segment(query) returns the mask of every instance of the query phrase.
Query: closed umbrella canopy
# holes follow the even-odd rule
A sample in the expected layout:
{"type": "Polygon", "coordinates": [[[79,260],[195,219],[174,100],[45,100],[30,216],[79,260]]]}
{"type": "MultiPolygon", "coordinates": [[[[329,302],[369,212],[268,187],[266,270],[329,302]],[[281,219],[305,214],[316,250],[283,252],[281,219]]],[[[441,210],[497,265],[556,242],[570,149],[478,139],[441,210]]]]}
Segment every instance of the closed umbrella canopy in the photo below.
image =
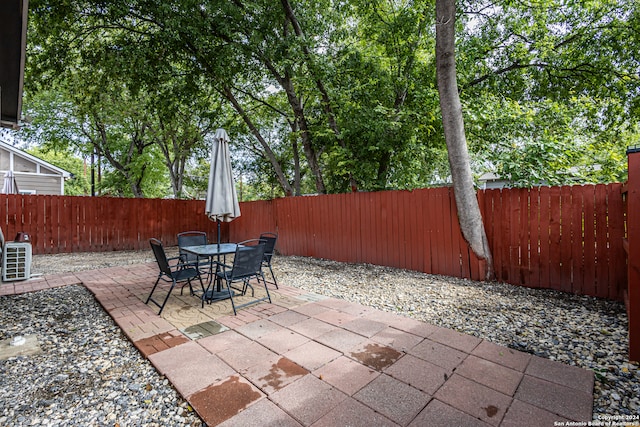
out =
{"type": "Polygon", "coordinates": [[[225,130],[219,128],[216,132],[212,149],[210,169],[205,209],[206,215],[211,219],[218,222],[218,243],[220,243],[220,222],[229,222],[240,216],[240,209],[232,173],[231,162],[229,151],[229,138],[225,130]]]}
{"type": "Polygon", "coordinates": [[[5,173],[4,182],[2,189],[1,188],[0,193],[7,194],[16,194],[18,193],[18,189],[13,172],[13,171],[10,170],[5,173]]]}

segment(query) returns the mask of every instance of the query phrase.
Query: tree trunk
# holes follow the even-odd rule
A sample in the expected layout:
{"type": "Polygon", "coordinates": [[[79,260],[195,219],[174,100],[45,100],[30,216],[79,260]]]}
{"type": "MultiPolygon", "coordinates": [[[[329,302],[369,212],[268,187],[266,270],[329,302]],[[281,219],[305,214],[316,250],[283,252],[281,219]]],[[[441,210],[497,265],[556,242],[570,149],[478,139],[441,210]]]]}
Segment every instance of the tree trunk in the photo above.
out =
{"type": "Polygon", "coordinates": [[[277,179],[286,196],[293,196],[293,190],[284,173],[280,164],[268,143],[264,139],[259,131],[247,113],[235,97],[229,87],[225,86],[221,92],[241,117],[254,136],[259,142],[263,148],[265,157],[269,160],[276,174],[277,179]]]}
{"type": "Polygon", "coordinates": [[[289,71],[285,71],[284,76],[279,73],[273,63],[267,58],[260,57],[263,63],[280,85],[285,92],[287,99],[295,118],[297,128],[299,129],[303,150],[311,172],[314,177],[316,190],[317,194],[326,194],[326,189],[319,160],[319,154],[313,146],[302,101],[297,94],[289,71]]]}
{"type": "Polygon", "coordinates": [[[289,75],[285,75],[280,81],[281,84],[286,93],[289,104],[293,111],[297,126],[300,131],[300,135],[303,149],[310,169],[315,181],[316,192],[319,194],[326,194],[326,189],[319,160],[319,156],[312,143],[311,135],[309,131],[308,124],[302,101],[298,96],[295,90],[293,82],[289,75]]]}
{"type": "MultiPolygon", "coordinates": [[[[300,161],[299,148],[297,138],[292,138],[292,143],[291,141],[293,158],[294,170],[294,180],[293,187],[295,191],[295,195],[298,196],[302,195],[301,188],[301,166],[300,161]]],[[[296,121],[292,121],[288,120],[289,124],[291,128],[292,133],[295,134],[298,132],[297,123],[296,121]]]]}
{"type": "Polygon", "coordinates": [[[492,258],[474,187],[464,128],[461,104],[458,91],[456,72],[455,53],[455,17],[456,11],[455,0],[436,0],[436,61],[438,88],[444,133],[448,151],[448,157],[450,166],[459,221],[462,233],[474,253],[481,259],[486,261],[486,279],[492,278],[493,274],[492,258]]]}
{"type": "MultiPolygon", "coordinates": [[[[330,128],[333,132],[339,145],[347,152],[349,152],[339,130],[335,115],[331,106],[331,100],[328,92],[326,89],[323,81],[319,76],[316,68],[317,66],[309,47],[304,41],[305,37],[300,24],[296,16],[289,0],[281,0],[286,17],[291,24],[297,37],[302,40],[302,47],[309,70],[312,74],[317,88],[321,96],[323,109],[327,117],[328,123],[330,128]]],[[[358,184],[351,170],[348,173],[350,187],[352,192],[357,192],[358,184]]]]}

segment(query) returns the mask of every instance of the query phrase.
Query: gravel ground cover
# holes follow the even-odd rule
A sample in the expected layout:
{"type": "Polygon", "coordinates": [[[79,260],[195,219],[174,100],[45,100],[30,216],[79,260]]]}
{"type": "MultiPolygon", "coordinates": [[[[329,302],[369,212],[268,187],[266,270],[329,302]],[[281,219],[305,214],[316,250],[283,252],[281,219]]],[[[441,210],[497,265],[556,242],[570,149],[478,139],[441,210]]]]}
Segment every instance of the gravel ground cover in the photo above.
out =
{"type": "Polygon", "coordinates": [[[66,287],[0,298],[0,339],[12,339],[16,336],[36,335],[41,352],[34,355],[12,357],[0,363],[0,426],[201,426],[202,422],[164,377],[158,374],[149,361],[142,357],[86,288],[76,285],[66,287]]]}
{"type": "MultiPolygon", "coordinates": [[[[473,335],[519,350],[593,370],[596,376],[594,395],[594,417],[640,414],[640,373],[638,365],[627,362],[627,319],[623,304],[615,302],[545,290],[535,290],[497,283],[483,283],[364,264],[348,264],[310,258],[281,256],[274,259],[274,269],[280,282],[316,293],[345,299],[387,311],[394,312],[473,335]]],[[[89,254],[34,255],[32,271],[48,274],[152,261],[151,251],[89,254]]],[[[160,377],[157,382],[149,382],[145,372],[143,380],[110,380],[122,387],[109,391],[117,402],[128,387],[118,383],[142,385],[135,397],[125,399],[130,403],[138,400],[138,405],[123,407],[125,411],[148,410],[147,416],[155,411],[175,423],[197,423],[183,404],[177,404],[179,398],[168,398],[174,404],[170,407],[147,408],[145,394],[154,391],[161,396],[174,390],[160,377]]],[[[58,354],[48,362],[52,364],[46,374],[38,373],[52,382],[61,375],[81,381],[83,377],[64,373],[69,369],[69,361],[64,354],[58,354]]],[[[115,337],[126,340],[112,321],[103,336],[92,345],[99,349],[115,337]]],[[[122,363],[131,363],[134,371],[145,362],[132,347],[123,351],[122,363]]],[[[108,317],[94,301],[74,315],[74,319],[95,317],[97,312],[108,317]]],[[[89,401],[67,402],[76,411],[93,410],[97,407],[89,401]]],[[[22,381],[22,395],[34,386],[28,379],[22,381]]],[[[29,366],[22,366],[22,376],[33,377],[29,366]]],[[[68,286],[58,292],[79,292],[68,286]]],[[[70,408],[56,406],[57,410],[66,413],[70,408]]],[[[54,328],[71,330],[55,322],[54,328]]],[[[122,425],[152,425],[142,422],[122,425]]],[[[12,400],[13,410],[16,414],[17,403],[12,400]]],[[[1,339],[12,333],[2,331],[1,339]]],[[[0,408],[8,406],[0,399],[0,408]]],[[[106,411],[103,417],[115,412],[106,411]]]]}

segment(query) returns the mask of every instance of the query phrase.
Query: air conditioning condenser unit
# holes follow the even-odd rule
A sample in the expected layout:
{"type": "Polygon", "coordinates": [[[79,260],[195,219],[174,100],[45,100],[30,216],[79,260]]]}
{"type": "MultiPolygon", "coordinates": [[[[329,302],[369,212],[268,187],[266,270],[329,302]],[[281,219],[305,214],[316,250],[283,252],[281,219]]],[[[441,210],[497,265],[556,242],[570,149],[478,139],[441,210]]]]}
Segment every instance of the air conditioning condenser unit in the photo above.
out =
{"type": "Polygon", "coordinates": [[[32,259],[32,248],[30,243],[10,242],[6,242],[2,252],[2,280],[6,282],[8,281],[25,280],[30,278],[30,271],[32,259]]]}

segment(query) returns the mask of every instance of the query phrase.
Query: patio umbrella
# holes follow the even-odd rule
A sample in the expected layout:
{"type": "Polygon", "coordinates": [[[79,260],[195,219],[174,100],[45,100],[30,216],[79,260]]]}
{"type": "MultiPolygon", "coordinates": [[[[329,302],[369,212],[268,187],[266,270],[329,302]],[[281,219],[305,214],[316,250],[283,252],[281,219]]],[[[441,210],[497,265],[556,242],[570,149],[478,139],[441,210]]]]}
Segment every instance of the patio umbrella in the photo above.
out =
{"type": "Polygon", "coordinates": [[[232,172],[229,150],[229,137],[224,129],[218,129],[215,133],[211,156],[210,172],[209,177],[205,209],[206,215],[211,219],[217,222],[218,227],[217,232],[217,243],[220,244],[220,226],[221,222],[229,222],[240,216],[240,210],[232,172]]]}
{"type": "Polygon", "coordinates": [[[13,172],[14,171],[10,170],[5,173],[4,182],[2,189],[1,188],[0,193],[7,194],[16,194],[18,193],[18,189],[13,172]]]}

